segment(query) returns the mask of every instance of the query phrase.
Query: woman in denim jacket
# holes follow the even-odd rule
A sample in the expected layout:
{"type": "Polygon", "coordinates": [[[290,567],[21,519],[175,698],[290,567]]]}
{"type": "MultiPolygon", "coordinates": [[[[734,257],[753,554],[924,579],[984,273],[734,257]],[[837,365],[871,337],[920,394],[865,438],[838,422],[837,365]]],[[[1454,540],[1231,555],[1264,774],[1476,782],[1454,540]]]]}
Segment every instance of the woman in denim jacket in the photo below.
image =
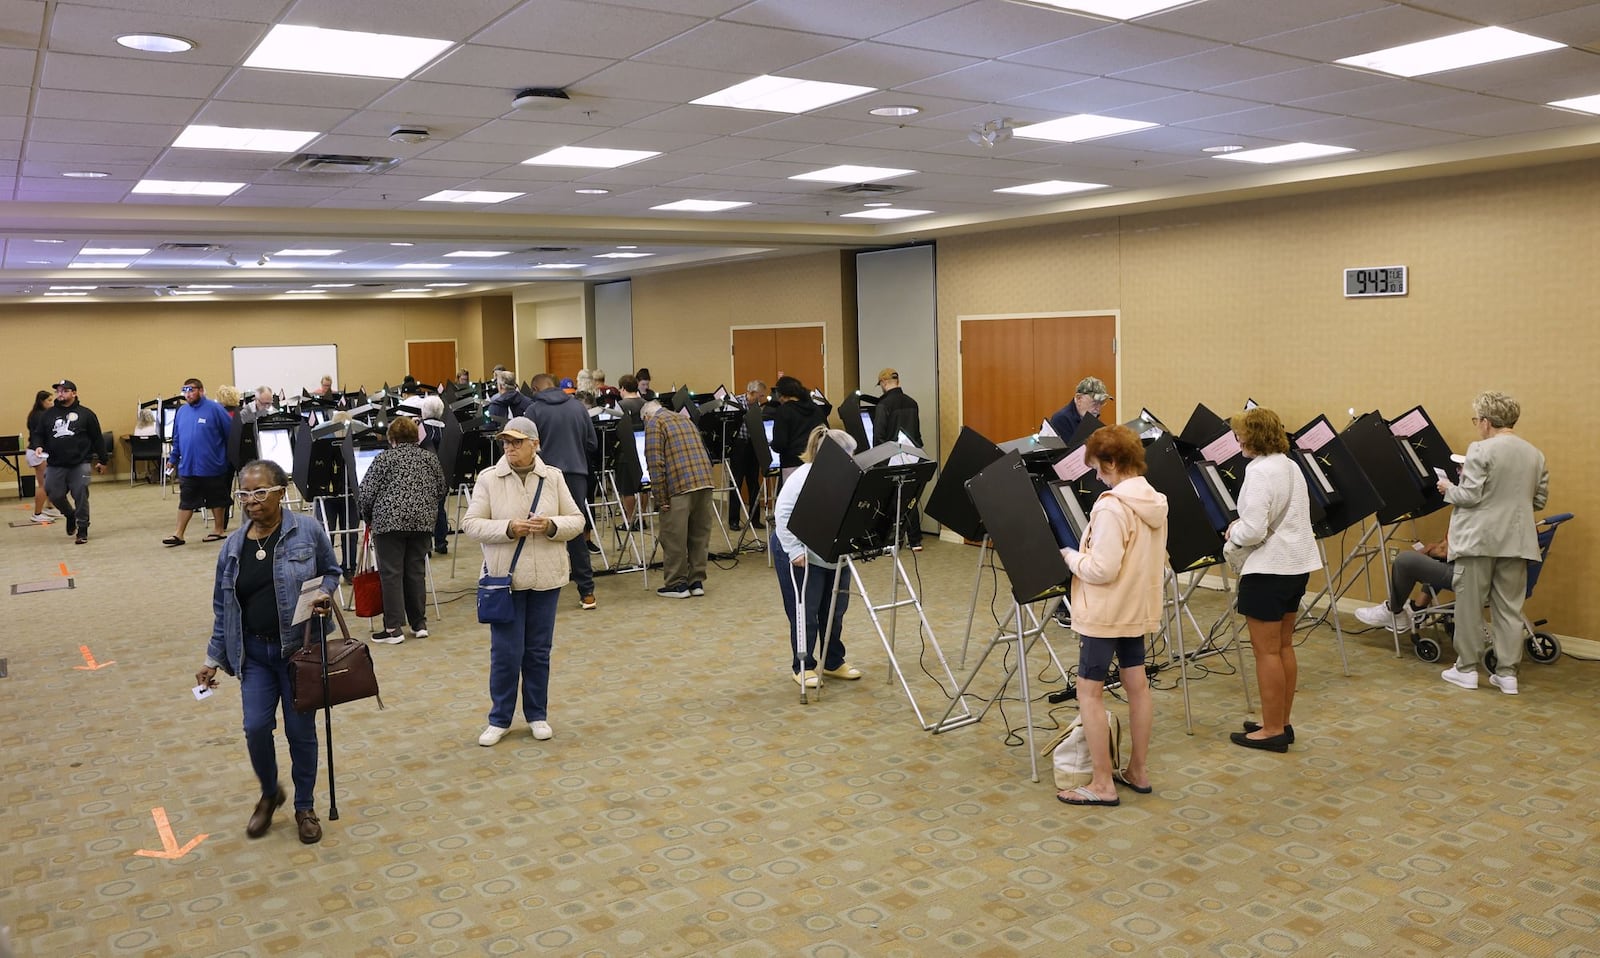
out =
{"type": "Polygon", "coordinates": [[[290,624],[304,583],[321,578],[312,611],[326,615],[342,572],[328,535],[317,521],[281,507],[289,479],[277,463],[258,459],[241,469],[237,497],[250,521],[228,537],[218,558],[213,596],[214,624],[204,667],[195,674],[200,686],[215,687],[218,668],[240,679],[246,743],[252,765],[261,785],[261,796],[249,820],[246,834],[257,839],[269,829],[274,811],[287,800],[277,778],[277,756],[273,734],[281,702],[285,735],[289,745],[298,836],[306,845],[319,842],[323,832],[313,807],[318,745],[313,713],[298,713],[293,708],[287,661],[303,640],[303,626],[290,624]]]}

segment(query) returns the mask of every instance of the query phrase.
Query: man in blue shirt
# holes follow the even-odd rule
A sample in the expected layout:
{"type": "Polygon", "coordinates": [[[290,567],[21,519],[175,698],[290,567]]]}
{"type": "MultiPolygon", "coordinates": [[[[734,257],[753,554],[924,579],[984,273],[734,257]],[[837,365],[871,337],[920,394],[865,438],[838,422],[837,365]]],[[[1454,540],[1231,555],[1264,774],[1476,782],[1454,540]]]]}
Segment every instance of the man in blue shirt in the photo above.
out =
{"type": "Polygon", "coordinates": [[[232,479],[228,456],[228,437],[232,422],[231,416],[221,404],[206,397],[202,381],[190,377],[181,388],[185,402],[174,412],[169,462],[178,472],[180,492],[176,532],[162,541],[168,547],[183,545],[185,531],[194,511],[203,507],[211,509],[214,523],[213,531],[204,538],[207,543],[226,539],[227,510],[230,498],[232,479]]]}
{"type": "Polygon", "coordinates": [[[1090,376],[1081,380],[1077,386],[1072,400],[1049,418],[1049,424],[1062,442],[1069,443],[1085,415],[1090,414],[1099,415],[1105,402],[1112,400],[1102,379],[1090,376]]]}

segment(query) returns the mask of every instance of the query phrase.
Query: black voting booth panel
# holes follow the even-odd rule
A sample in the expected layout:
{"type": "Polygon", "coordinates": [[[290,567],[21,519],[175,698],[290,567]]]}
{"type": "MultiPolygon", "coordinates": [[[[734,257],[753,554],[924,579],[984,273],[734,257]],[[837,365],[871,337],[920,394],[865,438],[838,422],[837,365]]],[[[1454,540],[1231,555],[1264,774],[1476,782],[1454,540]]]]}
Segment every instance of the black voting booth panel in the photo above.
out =
{"type": "MultiPolygon", "coordinates": [[[[1382,502],[1377,511],[1378,522],[1391,526],[1405,518],[1429,511],[1421,484],[1424,472],[1419,461],[1414,468],[1402,458],[1401,450],[1382,415],[1375,411],[1357,417],[1340,434],[1340,438],[1376,490],[1382,502]]],[[[1434,509],[1443,503],[1436,495],[1434,509]]]]}
{"type": "Polygon", "coordinates": [[[1232,430],[1226,421],[1201,403],[1197,405],[1188,422],[1177,437],[1179,450],[1184,453],[1186,460],[1193,463],[1203,460],[1211,462],[1230,497],[1236,500],[1244,478],[1244,471],[1248,460],[1237,448],[1237,440],[1231,440],[1232,430]]]}
{"type": "Polygon", "coordinates": [[[744,413],[748,439],[755,459],[763,474],[775,473],[779,468],[774,464],[765,424],[770,421],[771,407],[762,405],[746,409],[744,413]]]}
{"type": "Polygon", "coordinates": [[[1039,480],[1031,471],[1020,452],[1013,450],[981,470],[964,484],[1006,571],[1015,601],[1026,603],[1061,593],[1069,577],[1069,570],[1060,551],[1062,547],[1039,495],[1039,480]]]}
{"type": "MultiPolygon", "coordinates": [[[[868,449],[875,445],[874,434],[871,425],[871,412],[876,403],[876,397],[865,396],[856,390],[845,397],[837,410],[844,431],[855,439],[858,449],[868,449]]],[[[884,437],[889,440],[894,437],[884,437]]]]}
{"type": "Polygon", "coordinates": [[[911,448],[897,443],[886,443],[853,457],[835,442],[822,442],[790,516],[789,528],[803,544],[827,561],[836,561],[842,556],[893,545],[897,499],[902,506],[916,499],[933,476],[937,465],[925,457],[906,464],[890,464],[890,460],[911,448]]]}
{"type": "Polygon", "coordinates": [[[1222,538],[1191,478],[1190,464],[1186,462],[1173,435],[1164,434],[1146,446],[1147,480],[1155,490],[1166,496],[1168,504],[1168,525],[1167,552],[1173,569],[1180,572],[1214,564],[1222,560],[1222,538]]]}
{"type": "MultiPolygon", "coordinates": [[[[447,489],[454,489],[458,482],[458,466],[464,439],[464,433],[460,423],[447,415],[441,426],[429,427],[438,429],[440,433],[437,453],[446,482],[447,489]]],[[[476,473],[465,473],[469,478],[476,473]]]]}
{"type": "MultiPolygon", "coordinates": [[[[949,456],[939,471],[939,477],[926,501],[925,511],[928,516],[968,540],[977,541],[984,537],[985,531],[982,519],[967,490],[966,483],[983,469],[1005,455],[999,447],[968,426],[963,426],[949,456]]],[[[847,399],[842,408],[851,402],[847,399]]]]}
{"type": "Polygon", "coordinates": [[[1376,512],[1384,505],[1382,497],[1327,418],[1322,414],[1291,435],[1291,456],[1301,467],[1306,479],[1312,505],[1313,531],[1319,539],[1339,533],[1376,512]]]}
{"type": "Polygon", "coordinates": [[[734,402],[714,399],[702,405],[691,405],[692,414],[699,428],[710,459],[714,463],[722,462],[732,456],[745,411],[734,402]]]}

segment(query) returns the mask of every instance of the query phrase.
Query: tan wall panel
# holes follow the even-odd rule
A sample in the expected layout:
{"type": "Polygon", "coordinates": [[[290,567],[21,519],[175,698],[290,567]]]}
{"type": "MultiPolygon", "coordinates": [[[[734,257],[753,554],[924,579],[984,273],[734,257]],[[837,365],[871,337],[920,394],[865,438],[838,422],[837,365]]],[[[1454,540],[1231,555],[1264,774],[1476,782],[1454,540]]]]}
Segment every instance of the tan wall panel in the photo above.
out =
{"type": "Polygon", "coordinates": [[[642,276],[633,279],[634,355],[636,364],[651,368],[655,390],[686,382],[694,388],[713,388],[719,383],[733,383],[728,328],[735,326],[823,323],[825,332],[827,381],[825,389],[833,401],[844,378],[841,344],[844,340],[840,258],[835,252],[642,276]]]}

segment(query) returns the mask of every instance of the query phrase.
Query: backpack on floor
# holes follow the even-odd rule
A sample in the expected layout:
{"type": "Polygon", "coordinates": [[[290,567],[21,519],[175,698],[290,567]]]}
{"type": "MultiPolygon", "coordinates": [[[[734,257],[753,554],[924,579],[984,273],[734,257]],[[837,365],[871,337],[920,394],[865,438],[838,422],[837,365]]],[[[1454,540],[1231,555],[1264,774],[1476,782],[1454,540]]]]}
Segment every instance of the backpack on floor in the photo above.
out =
{"type": "MultiPolygon", "coordinates": [[[[1089,744],[1084,732],[1081,716],[1073,719],[1065,731],[1043,748],[1041,755],[1051,755],[1054,772],[1054,781],[1057,790],[1064,790],[1088,784],[1092,777],[1093,766],[1089,744]]],[[[1116,714],[1107,709],[1106,714],[1109,735],[1112,770],[1122,768],[1120,755],[1121,735],[1120,721],[1116,714]]]]}

